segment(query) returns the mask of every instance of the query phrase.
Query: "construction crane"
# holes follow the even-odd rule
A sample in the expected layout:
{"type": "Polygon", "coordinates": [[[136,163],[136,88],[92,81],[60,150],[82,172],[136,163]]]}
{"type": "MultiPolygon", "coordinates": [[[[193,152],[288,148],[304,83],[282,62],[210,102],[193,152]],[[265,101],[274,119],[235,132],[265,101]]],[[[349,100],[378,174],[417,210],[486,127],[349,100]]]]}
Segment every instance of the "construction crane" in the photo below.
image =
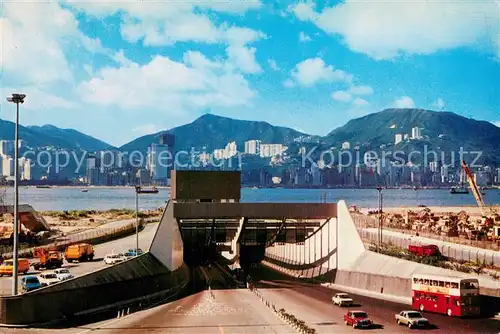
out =
{"type": "Polygon", "coordinates": [[[463,159],[462,161],[462,167],[466,175],[467,179],[476,201],[481,210],[482,215],[489,219],[496,220],[493,218],[499,214],[491,207],[487,206],[484,202],[482,194],[477,185],[474,179],[474,175],[473,174],[463,159]]]}

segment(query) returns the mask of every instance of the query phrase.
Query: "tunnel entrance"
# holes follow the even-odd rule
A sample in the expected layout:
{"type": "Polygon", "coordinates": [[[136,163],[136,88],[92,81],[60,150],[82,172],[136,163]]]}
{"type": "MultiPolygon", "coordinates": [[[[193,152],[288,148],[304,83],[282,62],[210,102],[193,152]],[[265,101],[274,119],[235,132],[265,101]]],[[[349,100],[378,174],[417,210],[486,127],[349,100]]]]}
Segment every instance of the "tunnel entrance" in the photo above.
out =
{"type": "Polygon", "coordinates": [[[242,267],[250,267],[253,263],[258,263],[264,259],[265,251],[265,245],[241,245],[240,252],[240,263],[242,267]]]}

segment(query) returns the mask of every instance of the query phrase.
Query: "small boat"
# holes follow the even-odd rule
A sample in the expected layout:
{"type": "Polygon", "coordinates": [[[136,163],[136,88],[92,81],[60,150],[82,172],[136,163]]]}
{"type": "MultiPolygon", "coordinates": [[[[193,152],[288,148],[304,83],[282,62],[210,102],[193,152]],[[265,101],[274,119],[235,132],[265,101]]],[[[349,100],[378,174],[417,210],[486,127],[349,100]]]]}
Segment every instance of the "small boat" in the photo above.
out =
{"type": "Polygon", "coordinates": [[[457,187],[455,186],[450,188],[450,193],[453,194],[469,194],[469,189],[465,187],[457,187]]]}
{"type": "Polygon", "coordinates": [[[37,185],[36,188],[41,189],[49,189],[52,187],[48,185],[37,185]]]}
{"type": "Polygon", "coordinates": [[[154,186],[151,188],[146,188],[138,187],[136,188],[136,192],[142,194],[155,194],[159,193],[159,189],[154,186]]]}
{"type": "Polygon", "coordinates": [[[86,193],[90,190],[86,189],[82,189],[81,191],[85,193],[86,193]]]}

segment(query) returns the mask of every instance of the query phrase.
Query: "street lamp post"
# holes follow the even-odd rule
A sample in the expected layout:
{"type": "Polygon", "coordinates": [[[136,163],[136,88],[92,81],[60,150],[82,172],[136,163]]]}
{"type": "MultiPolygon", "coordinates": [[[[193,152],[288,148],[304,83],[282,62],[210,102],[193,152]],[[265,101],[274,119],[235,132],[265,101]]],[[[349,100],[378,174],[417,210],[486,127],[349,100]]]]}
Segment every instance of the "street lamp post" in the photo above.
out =
{"type": "Polygon", "coordinates": [[[379,213],[379,217],[378,236],[378,252],[380,252],[382,241],[382,221],[383,219],[382,212],[383,200],[382,187],[377,187],[377,189],[379,193],[378,200],[379,198],[379,209],[378,207],[379,213]]]}
{"type": "Polygon", "coordinates": [[[139,208],[138,203],[139,194],[141,190],[141,186],[139,185],[138,185],[135,187],[136,191],[136,255],[138,255],[139,243],[138,233],[139,231],[139,223],[138,212],[139,208]]]}
{"type": "Polygon", "coordinates": [[[19,229],[19,214],[18,209],[19,199],[18,186],[19,174],[18,176],[19,168],[19,156],[18,158],[19,150],[19,104],[23,103],[26,96],[25,94],[19,94],[15,93],[11,95],[13,96],[7,98],[7,101],[16,104],[16,112],[15,133],[14,166],[14,186],[15,190],[14,203],[14,215],[13,238],[13,265],[12,288],[12,295],[17,295],[18,291],[18,251],[19,229]]]}

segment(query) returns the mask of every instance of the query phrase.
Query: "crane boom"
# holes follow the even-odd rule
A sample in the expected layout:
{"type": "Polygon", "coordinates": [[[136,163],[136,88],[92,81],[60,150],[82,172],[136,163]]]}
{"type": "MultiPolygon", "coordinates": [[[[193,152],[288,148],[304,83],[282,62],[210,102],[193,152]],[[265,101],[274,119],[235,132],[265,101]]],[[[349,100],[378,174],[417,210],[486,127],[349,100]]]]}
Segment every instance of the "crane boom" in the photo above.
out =
{"type": "Polygon", "coordinates": [[[467,180],[473,193],[475,199],[482,212],[483,215],[486,215],[486,210],[483,198],[481,193],[478,188],[471,171],[463,159],[462,162],[462,167],[466,175],[467,179],[467,180]]]}

